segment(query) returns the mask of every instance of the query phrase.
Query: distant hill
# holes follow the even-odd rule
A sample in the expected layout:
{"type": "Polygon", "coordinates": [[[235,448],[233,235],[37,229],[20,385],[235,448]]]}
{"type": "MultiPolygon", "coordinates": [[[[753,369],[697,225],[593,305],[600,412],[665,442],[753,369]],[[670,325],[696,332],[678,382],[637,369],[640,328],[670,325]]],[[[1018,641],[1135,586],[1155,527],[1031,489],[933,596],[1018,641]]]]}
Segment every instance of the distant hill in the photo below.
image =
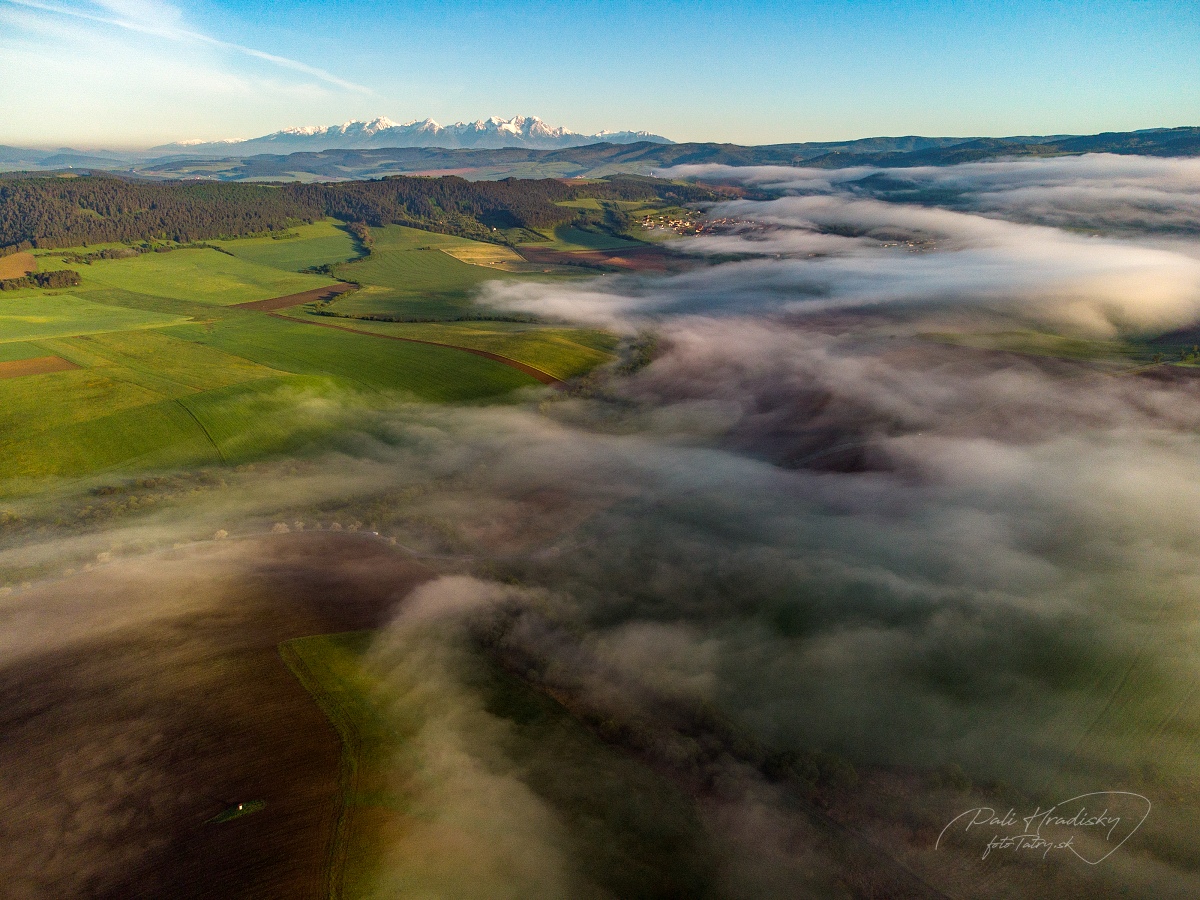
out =
{"type": "Polygon", "coordinates": [[[1073,136],[1049,138],[999,139],[975,139],[941,147],[897,152],[855,153],[849,154],[837,150],[805,160],[805,166],[828,168],[867,165],[885,167],[940,166],[1002,158],[1046,157],[1092,153],[1103,153],[1168,157],[1200,155],[1200,126],[1128,132],[1110,132],[1087,136],[1073,136]]]}
{"type": "Polygon", "coordinates": [[[168,157],[139,166],[138,174],[162,178],[208,178],[220,180],[261,180],[266,179],[337,180],[384,177],[395,174],[459,174],[470,178],[537,177],[601,177],[613,174],[647,174],[656,169],[692,163],[717,163],[731,165],[802,165],[810,159],[836,152],[860,154],[900,147],[915,152],[952,146],[962,142],[962,138],[868,138],[854,141],[771,145],[752,147],[729,144],[662,144],[646,141],[622,144],[608,142],[551,150],[520,148],[476,149],[419,148],[349,149],[226,157],[168,157]]]}
{"type": "Polygon", "coordinates": [[[6,168],[22,167],[39,168],[41,161],[47,157],[49,152],[0,145],[0,165],[6,168]]]}
{"type": "Polygon", "coordinates": [[[291,128],[258,138],[229,141],[176,143],[153,148],[152,152],[165,154],[212,155],[306,152],[317,152],[330,149],[360,149],[422,147],[495,149],[513,147],[536,149],[554,149],[606,142],[618,144],[646,141],[667,144],[669,139],[647,132],[621,131],[585,135],[560,127],[552,127],[535,116],[517,116],[510,119],[495,117],[474,122],[442,126],[430,119],[399,124],[383,116],[369,122],[353,121],[339,126],[291,128]]]}
{"type": "Polygon", "coordinates": [[[82,152],[66,148],[55,150],[42,150],[22,148],[0,145],[0,170],[34,169],[34,170],[82,168],[87,169],[117,169],[130,167],[132,161],[129,154],[102,150],[87,152],[82,152]]]}
{"type": "MultiPolygon", "coordinates": [[[[304,135],[276,136],[235,144],[196,147],[133,154],[104,151],[38,151],[0,146],[0,169],[20,170],[90,169],[116,171],[157,179],[312,181],[362,180],[401,174],[456,174],[475,180],[515,177],[602,177],[614,174],[648,174],[672,166],[695,164],[808,166],[817,168],[942,166],[988,160],[1107,153],[1171,157],[1200,155],[1200,126],[1078,136],[1026,136],[1001,138],[879,137],[837,142],[813,142],[752,146],[712,143],[662,143],[662,139],[625,140],[638,135],[627,133],[582,145],[547,148],[526,146],[482,147],[335,147],[317,150],[294,150],[289,142],[304,135]],[[235,152],[262,146],[267,141],[273,152],[235,152]]],[[[506,123],[533,134],[537,120],[519,118],[506,123]]],[[[317,129],[320,141],[338,142],[329,129],[317,129]]],[[[392,126],[379,125],[368,139],[386,134],[392,126]]],[[[489,120],[494,131],[505,120],[489,120]]]]}
{"type": "Polygon", "coordinates": [[[668,167],[690,164],[809,166],[821,168],[941,166],[992,159],[1047,157],[1101,152],[1163,156],[1200,156],[1200,128],[1179,128],[1077,137],[957,138],[904,137],[754,146],[708,143],[659,144],[646,141],[624,144],[609,142],[551,150],[518,148],[480,149],[408,148],[357,150],[336,149],[310,153],[272,154],[227,158],[165,159],[139,168],[139,174],[161,178],[205,178],[221,180],[336,180],[374,178],[397,174],[458,174],[475,179],[514,177],[601,177],[614,174],[649,174],[668,167]]]}

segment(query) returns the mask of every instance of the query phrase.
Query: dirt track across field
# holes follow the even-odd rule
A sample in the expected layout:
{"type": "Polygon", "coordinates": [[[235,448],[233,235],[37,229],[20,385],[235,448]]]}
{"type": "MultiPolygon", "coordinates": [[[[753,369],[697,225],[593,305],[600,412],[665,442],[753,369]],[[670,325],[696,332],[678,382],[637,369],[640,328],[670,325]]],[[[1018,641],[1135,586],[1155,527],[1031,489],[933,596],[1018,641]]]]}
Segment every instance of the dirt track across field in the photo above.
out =
{"type": "Polygon", "coordinates": [[[404,342],[420,344],[456,350],[483,357],[516,369],[544,384],[557,387],[565,384],[562,380],[537,368],[513,359],[487,351],[463,346],[378,333],[325,322],[319,322],[272,314],[275,317],[291,322],[297,322],[349,332],[356,334],[404,342]]]}
{"type": "Polygon", "coordinates": [[[356,284],[340,283],[305,292],[257,301],[252,301],[233,305],[233,308],[258,310],[268,312],[292,307],[315,301],[330,299],[341,294],[359,289],[356,284]]]}
{"type": "Polygon", "coordinates": [[[5,379],[31,375],[52,373],[80,368],[78,365],[56,356],[46,356],[14,361],[0,362],[0,379],[5,379]]]}

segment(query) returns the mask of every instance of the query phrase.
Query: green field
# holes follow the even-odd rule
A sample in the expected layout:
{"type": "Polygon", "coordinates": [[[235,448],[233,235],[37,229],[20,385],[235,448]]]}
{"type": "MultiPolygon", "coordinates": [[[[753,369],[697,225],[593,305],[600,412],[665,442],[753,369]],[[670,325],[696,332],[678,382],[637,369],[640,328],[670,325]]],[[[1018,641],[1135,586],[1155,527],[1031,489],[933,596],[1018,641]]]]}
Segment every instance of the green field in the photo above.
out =
{"type": "Polygon", "coordinates": [[[648,205],[643,201],[604,200],[596,198],[582,198],[573,200],[559,201],[554,204],[565,208],[595,211],[601,211],[607,208],[614,208],[626,211],[649,209],[658,210],[659,205],[648,205]]]}
{"type": "Polygon", "coordinates": [[[492,352],[528,364],[560,379],[570,378],[610,361],[617,340],[608,333],[581,329],[557,328],[521,323],[487,321],[447,323],[395,323],[360,320],[332,320],[327,317],[316,316],[301,307],[288,312],[290,316],[302,321],[327,322],[331,321],[361,331],[449,344],[492,352]]]}
{"type": "Polygon", "coordinates": [[[38,295],[28,291],[21,291],[12,296],[0,296],[0,343],[25,341],[62,336],[162,327],[183,321],[182,317],[142,311],[96,303],[75,294],[45,293],[38,295]]]}
{"type": "MultiPolygon", "coordinates": [[[[493,269],[490,263],[513,256],[506,248],[398,226],[373,230],[374,248],[370,257],[337,268],[338,275],[362,283],[362,290],[336,300],[329,308],[341,317],[370,316],[430,318],[459,316],[472,310],[471,294],[486,281],[517,276],[493,269]]],[[[302,306],[286,312],[293,319],[315,323],[333,323],[361,331],[485,350],[531,365],[558,378],[574,377],[610,360],[616,340],[600,332],[550,327],[529,323],[493,322],[378,322],[361,319],[318,317],[302,306]]]]}
{"type": "Polygon", "coordinates": [[[210,249],[188,249],[162,253],[147,253],[132,259],[100,261],[79,268],[86,282],[138,293],[219,305],[229,305],[299,293],[335,283],[333,279],[322,276],[302,274],[270,267],[210,249]]]}
{"type": "Polygon", "coordinates": [[[496,362],[449,349],[397,342],[375,337],[249,314],[208,327],[187,325],[172,329],[171,334],[277,369],[304,375],[330,376],[347,388],[394,392],[408,399],[430,402],[466,402],[490,398],[535,383],[530,376],[496,362]]]}
{"type": "MultiPolygon", "coordinates": [[[[70,266],[81,273],[82,284],[68,290],[24,290],[0,296],[0,362],[55,354],[83,368],[0,380],[0,475],[9,494],[40,478],[74,476],[110,469],[241,462],[269,454],[321,447],[355,416],[394,402],[475,403],[500,401],[517,389],[541,387],[532,377],[514,368],[452,347],[486,350],[525,363],[564,379],[611,360],[616,339],[604,333],[523,323],[480,321],[398,324],[312,316],[304,307],[288,310],[288,319],[230,305],[303,291],[333,280],[296,271],[354,256],[354,241],[339,226],[328,222],[297,228],[294,237],[223,242],[225,250],[183,249],[70,266]],[[388,335],[451,345],[439,347],[393,340],[388,335]],[[317,326],[336,323],[354,332],[317,326]]],[[[337,265],[338,272],[364,283],[364,289],[333,302],[332,310],[473,315],[472,293],[488,279],[518,277],[495,269],[512,251],[453,237],[393,227],[375,230],[374,251],[369,259],[337,265]]],[[[39,253],[40,268],[63,268],[62,256],[39,253]]]]}
{"type": "Polygon", "coordinates": [[[297,273],[309,267],[340,263],[356,258],[359,254],[356,241],[342,225],[327,221],[295,227],[284,237],[266,237],[219,242],[215,243],[238,258],[259,265],[297,273]]]}
{"type": "Polygon", "coordinates": [[[569,225],[562,225],[551,231],[543,232],[549,242],[530,244],[529,246],[566,252],[574,252],[594,250],[615,250],[641,246],[639,242],[616,237],[608,233],[588,231],[569,225]]]}
{"type": "Polygon", "coordinates": [[[580,209],[594,211],[600,211],[604,209],[603,203],[600,199],[594,198],[582,198],[580,199],[559,201],[554,205],[572,209],[580,209]]]}
{"type": "Polygon", "coordinates": [[[161,393],[183,394],[276,376],[283,372],[199,344],[174,337],[168,332],[110,334],[66,340],[57,343],[58,355],[98,372],[117,373],[124,379],[151,386],[161,393]]]}
{"type": "Polygon", "coordinates": [[[41,357],[49,355],[44,348],[35,344],[16,341],[0,342],[0,362],[8,362],[41,357]]]}
{"type": "Polygon", "coordinates": [[[222,462],[237,463],[253,460],[266,454],[299,452],[317,442],[345,421],[338,409],[347,396],[327,379],[316,377],[288,376],[243,383],[193,394],[178,401],[200,427],[222,462]]]}
{"type": "Polygon", "coordinates": [[[337,267],[335,271],[339,277],[361,283],[368,288],[337,302],[337,309],[353,315],[383,315],[413,317],[442,317],[460,314],[471,305],[471,296],[484,282],[515,277],[510,273],[461,261],[443,250],[477,247],[479,242],[397,226],[371,230],[375,243],[370,257],[337,267]]]}
{"type": "Polygon", "coordinates": [[[183,326],[143,347],[132,333],[121,334],[119,345],[84,344],[85,337],[45,342],[42,349],[91,367],[66,372],[0,380],[0,474],[8,478],[81,475],[98,469],[242,461],[268,454],[295,450],[347,424],[345,409],[363,405],[352,397],[367,391],[369,404],[385,399],[434,402],[474,402],[496,398],[519,387],[536,386],[534,379],[505,365],[456,351],[320,329],[250,314],[205,333],[204,326],[183,326]]]}
{"type": "MultiPolygon", "coordinates": [[[[42,375],[0,380],[0,432],[5,446],[23,443],[33,434],[52,431],[155,403],[165,398],[151,389],[119,378],[113,378],[94,370],[82,369],[42,375]]],[[[44,467],[57,471],[59,467],[53,460],[45,460],[44,467]]],[[[6,455],[0,463],[7,467],[11,461],[6,455]]]]}
{"type": "Polygon", "coordinates": [[[76,370],[0,381],[0,473],[9,478],[70,477],[116,466],[155,466],[216,461],[219,456],[193,418],[170,394],[130,379],[126,371],[97,369],[76,370]]]}
{"type": "MultiPolygon", "coordinates": [[[[226,386],[247,382],[278,384],[281,373],[237,357],[154,332],[129,332],[39,341],[40,354],[52,353],[81,365],[84,369],[0,381],[0,445],[3,449],[0,471],[9,477],[67,476],[120,465],[159,465],[220,461],[222,455],[188,406],[226,386]]],[[[258,450],[266,453],[280,445],[274,436],[265,432],[265,417],[246,415],[242,430],[256,439],[258,450]]]]}

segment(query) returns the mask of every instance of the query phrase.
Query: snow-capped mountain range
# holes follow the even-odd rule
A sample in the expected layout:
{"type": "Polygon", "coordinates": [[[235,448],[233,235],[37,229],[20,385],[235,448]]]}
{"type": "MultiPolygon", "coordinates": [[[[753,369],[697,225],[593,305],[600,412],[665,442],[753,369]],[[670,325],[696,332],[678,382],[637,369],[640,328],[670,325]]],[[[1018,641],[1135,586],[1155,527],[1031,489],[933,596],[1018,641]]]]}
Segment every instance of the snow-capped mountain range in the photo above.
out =
{"type": "Polygon", "coordinates": [[[587,135],[548,125],[537,117],[516,116],[510,119],[495,117],[474,122],[442,126],[431,119],[400,124],[382,116],[369,122],[351,121],[339,126],[290,128],[258,138],[210,142],[190,141],[165,145],[154,149],[162,152],[207,155],[282,153],[336,149],[356,149],[418,147],[495,149],[506,148],[556,149],[604,142],[622,144],[644,141],[666,144],[674,143],[667,138],[642,131],[608,131],[587,135]]]}

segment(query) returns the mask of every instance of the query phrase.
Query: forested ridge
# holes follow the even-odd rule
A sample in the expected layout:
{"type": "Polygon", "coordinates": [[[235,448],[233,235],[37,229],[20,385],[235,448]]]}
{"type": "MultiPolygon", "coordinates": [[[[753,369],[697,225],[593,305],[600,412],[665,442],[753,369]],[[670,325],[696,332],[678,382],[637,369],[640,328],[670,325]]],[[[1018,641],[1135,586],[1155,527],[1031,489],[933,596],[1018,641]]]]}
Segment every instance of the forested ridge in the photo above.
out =
{"type": "Polygon", "coordinates": [[[141,182],[101,174],[74,178],[44,177],[12,177],[0,179],[0,248],[56,248],[108,242],[161,239],[184,242],[271,232],[327,217],[374,226],[398,224],[485,240],[504,241],[499,229],[548,227],[571,221],[578,213],[555,202],[585,198],[640,200],[660,199],[678,203],[717,199],[708,188],[639,177],[619,177],[597,182],[575,182],[556,179],[508,179],[501,181],[469,181],[452,175],[438,178],[397,176],[376,181],[271,186],[204,182],[141,182]]]}
{"type": "Polygon", "coordinates": [[[265,186],[200,183],[144,183],[104,175],[73,178],[29,178],[0,180],[0,246],[25,245],[44,249],[97,243],[161,238],[182,242],[280,229],[293,222],[314,220],[320,212],[306,207],[282,191],[265,186]]]}

